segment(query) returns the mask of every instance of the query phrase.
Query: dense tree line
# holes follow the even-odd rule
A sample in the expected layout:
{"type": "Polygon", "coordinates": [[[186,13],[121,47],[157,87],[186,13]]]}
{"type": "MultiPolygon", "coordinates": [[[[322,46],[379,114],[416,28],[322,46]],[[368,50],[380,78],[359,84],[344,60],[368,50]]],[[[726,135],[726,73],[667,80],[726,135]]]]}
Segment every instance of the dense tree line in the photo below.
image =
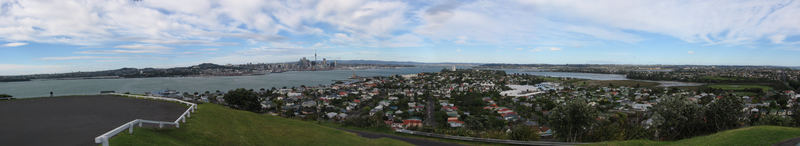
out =
{"type": "MultiPolygon", "coordinates": [[[[598,112],[596,108],[589,105],[582,99],[571,99],[551,110],[548,120],[549,125],[555,132],[556,137],[569,142],[584,141],[582,142],[595,141],[624,140],[650,138],[660,140],[674,140],[692,137],[737,128],[744,126],[748,115],[743,112],[744,104],[741,98],[729,97],[720,98],[706,104],[696,104],[683,97],[665,97],[660,103],[653,106],[650,115],[651,119],[635,120],[629,119],[629,114],[621,113],[611,113],[604,116],[598,112]]],[[[754,124],[787,125],[793,124],[790,118],[777,118],[771,116],[754,124]]]]}

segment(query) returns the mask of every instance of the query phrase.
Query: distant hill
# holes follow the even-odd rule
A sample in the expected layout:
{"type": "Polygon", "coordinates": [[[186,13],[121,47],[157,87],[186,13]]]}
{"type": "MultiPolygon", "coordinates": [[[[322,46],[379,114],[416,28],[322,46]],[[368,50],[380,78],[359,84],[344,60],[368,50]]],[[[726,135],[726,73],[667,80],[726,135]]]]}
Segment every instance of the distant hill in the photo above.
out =
{"type": "Polygon", "coordinates": [[[110,145],[234,145],[238,146],[257,145],[369,145],[387,146],[396,145],[411,145],[402,141],[386,138],[372,139],[360,137],[355,134],[304,121],[288,119],[280,117],[237,110],[214,104],[200,104],[197,113],[193,114],[179,129],[167,129],[135,128],[133,135],[122,132],[110,140],[110,145]]]}
{"type": "Polygon", "coordinates": [[[590,145],[613,145],[617,146],[622,145],[667,145],[684,146],[691,145],[714,146],[746,145],[748,146],[761,145],[772,145],[779,142],[800,136],[800,128],[773,126],[751,126],[753,127],[748,127],[724,131],[709,135],[696,137],[675,141],[663,141],[641,140],[617,141],[604,142],[589,144],[590,145]]]}

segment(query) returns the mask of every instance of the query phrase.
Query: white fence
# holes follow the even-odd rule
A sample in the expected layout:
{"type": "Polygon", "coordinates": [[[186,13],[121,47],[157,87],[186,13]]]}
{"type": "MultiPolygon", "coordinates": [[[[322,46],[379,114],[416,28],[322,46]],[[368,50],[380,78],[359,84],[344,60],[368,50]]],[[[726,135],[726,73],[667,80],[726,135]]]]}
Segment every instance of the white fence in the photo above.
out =
{"type": "Polygon", "coordinates": [[[191,113],[194,112],[197,107],[197,105],[193,103],[171,98],[155,97],[151,96],[147,96],[133,95],[123,94],[111,93],[111,95],[115,95],[122,96],[148,99],[162,100],[178,102],[189,106],[190,107],[173,122],[159,121],[136,119],[131,121],[103,134],[99,136],[94,139],[96,143],[102,143],[103,146],[109,146],[109,139],[119,133],[127,129],[132,135],[133,129],[136,124],[141,128],[143,123],[152,124],[158,124],[159,128],[163,128],[165,124],[166,125],[173,125],[177,128],[181,127],[180,126],[180,122],[185,123],[186,118],[190,117],[191,113]]]}

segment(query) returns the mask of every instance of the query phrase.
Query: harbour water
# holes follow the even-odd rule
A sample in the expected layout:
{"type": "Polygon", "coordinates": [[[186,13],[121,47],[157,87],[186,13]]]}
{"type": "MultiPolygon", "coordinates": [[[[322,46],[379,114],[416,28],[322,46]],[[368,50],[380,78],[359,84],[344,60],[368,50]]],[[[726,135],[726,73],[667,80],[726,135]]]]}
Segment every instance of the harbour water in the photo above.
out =
{"type": "MultiPolygon", "coordinates": [[[[257,89],[266,88],[298,87],[302,85],[311,86],[328,85],[338,80],[346,80],[354,74],[358,76],[383,76],[420,73],[425,72],[438,72],[447,67],[443,66],[421,66],[417,67],[382,69],[351,70],[313,71],[287,72],[253,76],[223,76],[201,77],[176,77],[142,78],[102,79],[60,80],[40,80],[21,82],[0,82],[0,94],[8,94],[18,98],[35,97],[48,97],[51,90],[56,95],[82,95],[97,94],[101,91],[109,91],[139,93],[162,91],[167,89],[190,93],[208,91],[213,92],[217,90],[225,91],[237,88],[257,89]]],[[[628,80],[624,75],[562,72],[550,72],[515,70],[506,70],[507,73],[524,73],[541,76],[564,77],[598,80],[628,80]]],[[[703,84],[666,81],[650,81],[660,83],[664,86],[696,86],[703,84]]]]}
{"type": "MultiPolygon", "coordinates": [[[[535,75],[539,76],[558,77],[562,77],[583,79],[596,80],[630,80],[625,75],[619,74],[609,74],[587,73],[565,72],[556,72],[538,71],[534,71],[511,69],[509,69],[505,72],[509,74],[517,73],[535,75]]],[[[672,81],[663,81],[641,80],[636,81],[653,82],[660,83],[659,87],[660,86],[664,87],[687,86],[699,86],[705,84],[699,83],[684,82],[672,81]]]]}
{"type": "Polygon", "coordinates": [[[266,88],[298,87],[302,85],[311,86],[334,84],[335,80],[346,80],[354,74],[358,76],[386,76],[398,74],[409,74],[425,72],[438,72],[446,67],[436,66],[419,66],[421,67],[378,69],[352,70],[310,71],[287,72],[253,76],[223,76],[201,77],[176,77],[142,78],[102,79],[62,80],[40,80],[21,82],[0,82],[0,94],[8,94],[17,98],[36,97],[47,97],[52,90],[56,96],[61,95],[80,95],[99,94],[100,91],[115,91],[119,93],[125,92],[138,93],[161,91],[168,89],[183,92],[204,92],[206,91],[215,92],[216,90],[225,91],[237,88],[257,89],[266,88]]]}

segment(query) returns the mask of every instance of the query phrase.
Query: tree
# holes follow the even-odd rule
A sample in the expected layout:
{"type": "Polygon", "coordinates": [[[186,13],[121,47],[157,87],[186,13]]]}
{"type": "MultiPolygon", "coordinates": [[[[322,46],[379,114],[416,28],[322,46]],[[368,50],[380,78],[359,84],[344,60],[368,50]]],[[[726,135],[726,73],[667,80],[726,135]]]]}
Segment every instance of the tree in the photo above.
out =
{"type": "Polygon", "coordinates": [[[261,105],[260,105],[263,100],[262,98],[259,98],[255,92],[243,88],[239,88],[228,92],[228,93],[223,96],[224,101],[227,103],[231,106],[238,109],[250,111],[255,112],[261,112],[262,110],[261,105]]]}
{"type": "Polygon", "coordinates": [[[705,127],[703,119],[706,119],[703,115],[703,111],[700,105],[694,104],[682,97],[664,97],[661,102],[652,107],[655,114],[652,118],[656,120],[657,136],[658,136],[667,140],[673,140],[690,137],[707,133],[707,131],[703,129],[705,127]]]}
{"type": "Polygon", "coordinates": [[[745,105],[742,99],[731,96],[715,100],[713,103],[708,104],[706,113],[709,123],[715,131],[721,131],[735,128],[739,127],[739,123],[741,118],[744,114],[743,110],[745,105]]]}
{"type": "Polygon", "coordinates": [[[549,123],[554,131],[555,136],[558,137],[563,138],[570,142],[574,142],[582,138],[587,132],[591,127],[595,120],[597,113],[596,109],[588,105],[585,101],[578,99],[574,99],[567,101],[566,105],[565,105],[554,108],[548,118],[549,119],[549,123]]]}

